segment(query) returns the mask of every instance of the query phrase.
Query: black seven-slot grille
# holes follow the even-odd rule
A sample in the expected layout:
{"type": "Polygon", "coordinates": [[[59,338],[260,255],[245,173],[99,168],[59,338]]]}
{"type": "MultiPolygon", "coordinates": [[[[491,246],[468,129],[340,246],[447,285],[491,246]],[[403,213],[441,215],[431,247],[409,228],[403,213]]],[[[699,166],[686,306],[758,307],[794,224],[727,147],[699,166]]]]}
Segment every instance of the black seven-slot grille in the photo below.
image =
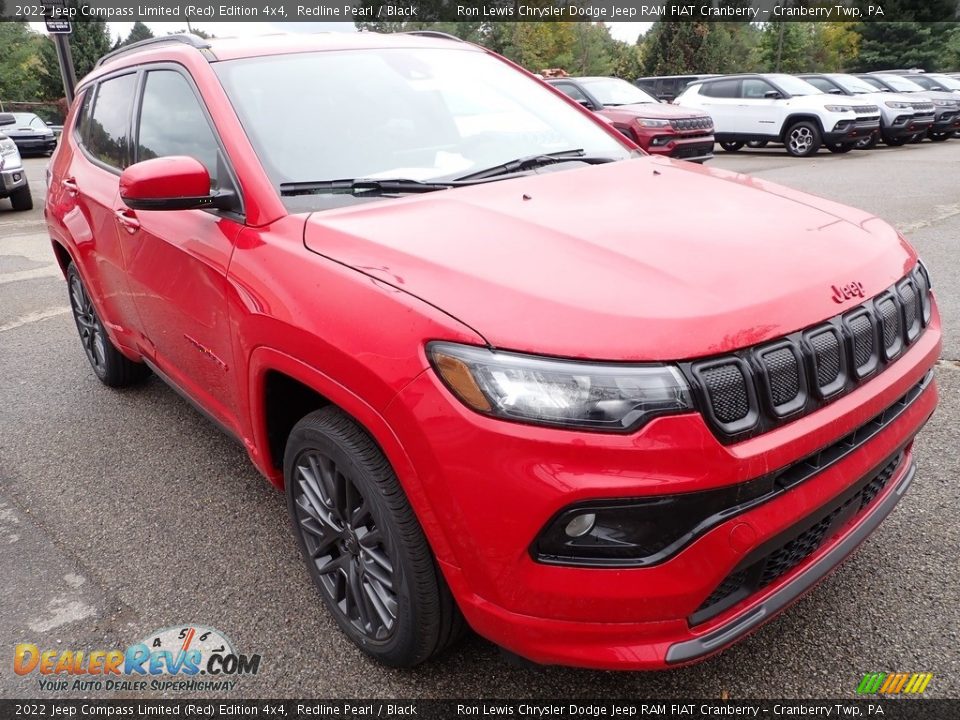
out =
{"type": "Polygon", "coordinates": [[[902,449],[877,469],[870,473],[836,500],[754,551],[735,568],[688,619],[691,626],[705,622],[776,581],[802,563],[853,519],[869,507],[890,481],[903,461],[904,455],[902,449]]]}
{"type": "Polygon", "coordinates": [[[713,128],[713,120],[709,117],[694,117],[696,118],[675,119],[670,121],[673,128],[677,130],[704,130],[713,128]]]}
{"type": "Polygon", "coordinates": [[[930,319],[929,278],[921,263],[914,271],[890,288],[856,307],[819,324],[775,341],[741,350],[729,355],[686,364],[683,368],[695,390],[703,413],[710,426],[723,442],[732,442],[761,433],[814,411],[867,381],[893,362],[920,336],[930,319]]]}

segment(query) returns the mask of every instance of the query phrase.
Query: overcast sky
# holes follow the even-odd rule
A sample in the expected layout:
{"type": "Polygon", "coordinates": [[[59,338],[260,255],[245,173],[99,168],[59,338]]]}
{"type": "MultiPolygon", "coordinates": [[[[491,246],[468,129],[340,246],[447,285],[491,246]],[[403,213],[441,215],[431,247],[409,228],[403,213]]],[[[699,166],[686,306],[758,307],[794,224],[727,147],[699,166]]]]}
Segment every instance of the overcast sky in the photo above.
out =
{"type": "MultiPolygon", "coordinates": [[[[348,32],[355,31],[354,23],[342,22],[296,22],[274,23],[248,22],[191,22],[192,27],[222,37],[250,36],[283,32],[302,32],[339,31],[348,32]]],[[[612,22],[607,24],[615,38],[633,44],[640,35],[653,23],[629,22],[612,22]]],[[[186,29],[184,23],[166,22],[147,22],[146,25],[158,36],[174,31],[186,29]]],[[[134,23],[111,22],[107,24],[113,40],[118,35],[126,37],[134,23]]],[[[44,23],[30,23],[31,27],[40,32],[45,32],[44,23]]]]}

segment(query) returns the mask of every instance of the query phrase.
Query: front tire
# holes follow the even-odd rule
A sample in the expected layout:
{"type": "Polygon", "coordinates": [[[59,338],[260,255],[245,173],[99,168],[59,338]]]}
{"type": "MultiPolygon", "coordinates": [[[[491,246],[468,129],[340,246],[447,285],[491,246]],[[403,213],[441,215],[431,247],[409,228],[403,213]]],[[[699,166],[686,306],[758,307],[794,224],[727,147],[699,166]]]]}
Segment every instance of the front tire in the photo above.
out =
{"type": "Polygon", "coordinates": [[[795,157],[807,157],[813,155],[820,149],[822,142],[819,128],[816,123],[809,121],[799,121],[790,126],[785,135],[785,145],[788,153],[795,157]]]}
{"type": "Polygon", "coordinates": [[[312,578],[324,602],[340,629],[364,652],[390,667],[412,667],[441,652],[462,634],[465,625],[414,514],[387,459],[373,441],[353,420],[335,407],[326,407],[303,418],[291,431],[284,456],[284,477],[291,525],[312,578]]]}
{"type": "Polygon", "coordinates": [[[74,263],[70,263],[67,270],[67,276],[71,307],[78,332],[89,362],[98,379],[107,386],[119,388],[136,384],[143,381],[150,373],[149,368],[140,363],[133,362],[117,350],[107,335],[76,267],[74,263]]]}
{"type": "Polygon", "coordinates": [[[949,139],[953,133],[951,132],[940,132],[934,133],[932,132],[928,134],[929,139],[934,142],[941,142],[945,141],[949,139]]]}
{"type": "Polygon", "coordinates": [[[719,143],[722,149],[727,152],[737,152],[744,146],[744,142],[729,141],[725,141],[719,143]]]}
{"type": "Polygon", "coordinates": [[[863,150],[867,150],[875,148],[879,141],[879,137],[876,133],[862,139],[856,143],[856,149],[863,150]]]}
{"type": "Polygon", "coordinates": [[[33,200],[29,185],[25,185],[10,193],[10,199],[12,206],[15,211],[28,211],[33,209],[33,200]]]}

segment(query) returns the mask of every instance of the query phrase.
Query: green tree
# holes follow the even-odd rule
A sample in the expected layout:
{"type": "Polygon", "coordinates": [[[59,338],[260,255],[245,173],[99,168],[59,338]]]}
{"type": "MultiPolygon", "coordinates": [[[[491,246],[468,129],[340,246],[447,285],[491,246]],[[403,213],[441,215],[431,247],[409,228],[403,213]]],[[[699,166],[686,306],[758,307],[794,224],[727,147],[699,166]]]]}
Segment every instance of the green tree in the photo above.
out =
{"type": "Polygon", "coordinates": [[[610,75],[613,70],[620,43],[611,36],[608,28],[604,23],[581,22],[573,24],[573,32],[574,40],[572,65],[564,69],[576,75],[610,75]]]}
{"type": "Polygon", "coordinates": [[[29,101],[41,99],[41,87],[38,72],[40,61],[38,56],[39,46],[43,41],[43,37],[31,31],[25,22],[9,21],[0,23],[0,69],[0,100],[11,101],[29,101]]]}
{"type": "Polygon", "coordinates": [[[758,64],[763,71],[792,73],[816,70],[813,60],[814,46],[814,23],[808,22],[779,21],[765,23],[757,48],[758,64]]]}
{"type": "MultiPolygon", "coordinates": [[[[98,59],[111,50],[111,43],[106,21],[85,20],[81,22],[73,22],[72,32],[68,37],[76,73],[79,80],[93,69],[98,59]]],[[[40,91],[43,99],[56,99],[64,96],[64,92],[56,53],[52,39],[46,38],[40,46],[39,57],[40,61],[39,72],[40,91]]],[[[78,10],[86,5],[76,0],[68,0],[65,4],[78,10]]]]}
{"type": "Polygon", "coordinates": [[[646,75],[668,75],[707,72],[699,66],[701,48],[709,31],[708,22],[680,22],[668,19],[655,22],[645,37],[645,48],[643,67],[646,75]]]}
{"type": "Polygon", "coordinates": [[[861,23],[858,29],[861,39],[856,65],[858,69],[866,71],[875,70],[918,67],[928,71],[951,68],[944,66],[949,60],[949,41],[954,25],[944,22],[883,22],[861,23]]]}
{"type": "Polygon", "coordinates": [[[153,33],[144,23],[137,21],[134,24],[126,38],[121,45],[126,46],[144,40],[155,37],[153,33]]]}
{"type": "Polygon", "coordinates": [[[643,39],[643,69],[647,75],[664,75],[694,73],[727,73],[753,70],[754,49],[758,42],[759,31],[748,22],[729,22],[679,21],[667,19],[655,23],[643,39]]]}

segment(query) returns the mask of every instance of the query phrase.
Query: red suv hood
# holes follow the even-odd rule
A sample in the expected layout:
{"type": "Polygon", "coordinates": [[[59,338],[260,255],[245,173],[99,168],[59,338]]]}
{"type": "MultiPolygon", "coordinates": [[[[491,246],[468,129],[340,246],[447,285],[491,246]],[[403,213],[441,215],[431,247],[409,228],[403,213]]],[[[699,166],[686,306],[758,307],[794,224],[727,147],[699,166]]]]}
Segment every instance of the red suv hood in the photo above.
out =
{"type": "Polygon", "coordinates": [[[911,268],[916,256],[892,228],[867,214],[750,177],[663,159],[643,159],[553,172],[312,214],[305,226],[306,247],[425,300],[461,320],[497,347],[562,356],[620,360],[682,359],[728,351],[798,330],[856,305],[859,298],[836,304],[831,286],[860,282],[867,297],[887,288],[911,268]]]}
{"type": "Polygon", "coordinates": [[[663,103],[646,103],[640,104],[606,107],[597,112],[617,122],[628,122],[637,117],[664,119],[684,119],[708,116],[706,112],[699,110],[693,110],[663,103]]]}

